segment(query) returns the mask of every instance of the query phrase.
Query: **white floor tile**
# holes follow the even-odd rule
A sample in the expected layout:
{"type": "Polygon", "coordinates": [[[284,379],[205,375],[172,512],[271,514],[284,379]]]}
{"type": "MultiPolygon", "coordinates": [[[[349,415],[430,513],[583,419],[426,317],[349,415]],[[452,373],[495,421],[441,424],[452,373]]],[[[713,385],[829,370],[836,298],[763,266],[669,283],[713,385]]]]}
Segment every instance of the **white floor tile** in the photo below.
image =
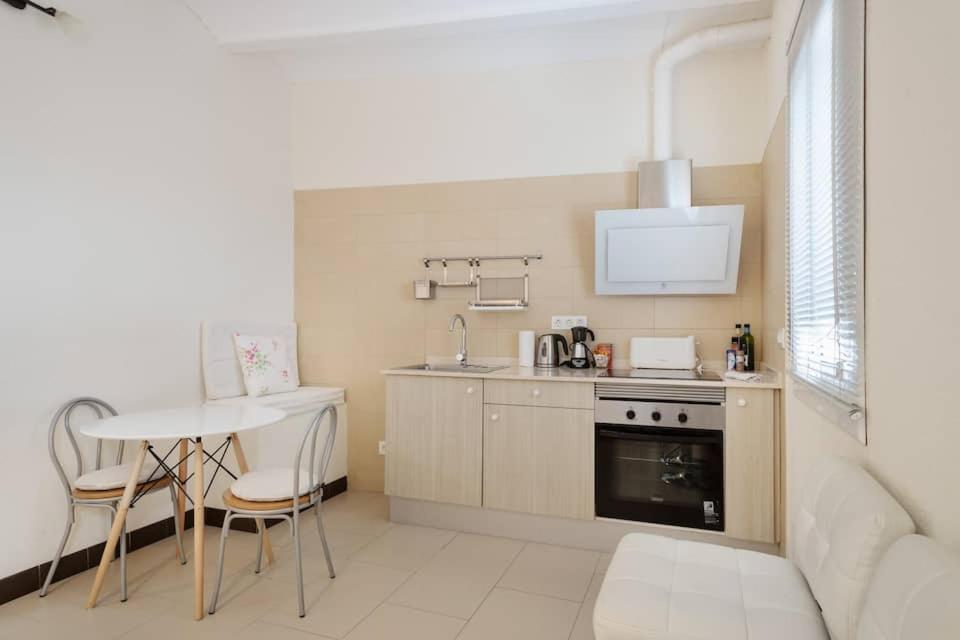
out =
{"type": "Polygon", "coordinates": [[[487,598],[459,636],[459,640],[567,640],[580,607],[574,602],[499,588],[495,588],[487,598]]]}
{"type": "Polygon", "coordinates": [[[405,607],[385,604],[379,607],[365,619],[347,636],[345,640],[382,640],[386,639],[397,640],[454,640],[464,625],[466,621],[455,618],[417,610],[405,607]]]}
{"type": "Polygon", "coordinates": [[[594,640],[593,626],[592,622],[593,612],[597,597],[604,578],[604,573],[596,573],[593,577],[586,597],[580,609],[571,635],[569,640],[594,640]]]}
{"type": "Polygon", "coordinates": [[[501,538],[468,534],[459,534],[427,563],[390,598],[390,602],[465,619],[471,617],[523,547],[523,542],[501,538]]]}
{"type": "Polygon", "coordinates": [[[425,564],[453,539],[454,532],[437,529],[396,524],[375,540],[358,551],[353,557],[358,561],[412,571],[418,569],[425,564]]]}
{"type": "Polygon", "coordinates": [[[612,558],[612,553],[601,553],[597,564],[596,571],[598,573],[605,574],[612,558]]]}
{"type": "MultiPolygon", "coordinates": [[[[334,640],[325,637],[285,627],[264,622],[255,622],[238,633],[233,636],[233,640],[334,640]]],[[[178,638],[170,640],[183,640],[183,638],[178,638]]]]}
{"type": "Polygon", "coordinates": [[[262,621],[335,638],[342,638],[383,602],[401,584],[410,576],[409,572],[367,563],[354,562],[334,579],[312,585],[306,589],[306,617],[298,618],[296,600],[292,599],[276,607],[263,617],[262,621]]]}
{"type": "Polygon", "coordinates": [[[323,502],[322,511],[325,526],[335,528],[372,533],[382,533],[392,526],[389,517],[389,500],[384,494],[363,492],[349,491],[323,502]]]}
{"type": "MultiPolygon", "coordinates": [[[[254,575],[256,534],[232,531],[229,535],[222,593],[217,613],[199,622],[193,620],[193,533],[188,531],[186,543],[189,564],[181,566],[175,558],[173,538],[129,554],[129,602],[119,603],[119,564],[112,562],[98,605],[93,611],[83,608],[95,571],[91,570],[55,584],[46,599],[32,594],[0,607],[0,640],[27,638],[69,638],[73,640],[194,640],[360,640],[378,638],[454,639],[591,640],[593,606],[610,559],[609,554],[429,528],[391,524],[387,499],[381,494],[349,492],[324,503],[324,522],[338,577],[330,581],[312,511],[304,513],[302,542],[306,588],[307,617],[297,616],[294,555],[287,523],[269,529],[277,563],[254,575]]],[[[205,609],[214,589],[220,529],[207,526],[205,609]]]]}
{"type": "Polygon", "coordinates": [[[599,554],[595,552],[563,547],[530,543],[525,546],[498,584],[499,586],[537,594],[577,601],[583,601],[597,565],[599,554]]]}

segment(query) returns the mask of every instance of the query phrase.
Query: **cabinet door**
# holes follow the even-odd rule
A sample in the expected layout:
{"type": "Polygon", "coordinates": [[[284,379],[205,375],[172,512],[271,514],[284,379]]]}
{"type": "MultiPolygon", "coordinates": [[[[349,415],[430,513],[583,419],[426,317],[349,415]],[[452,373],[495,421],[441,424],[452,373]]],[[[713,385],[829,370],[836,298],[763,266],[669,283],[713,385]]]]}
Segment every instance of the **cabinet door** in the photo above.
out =
{"type": "Polygon", "coordinates": [[[482,441],[482,379],[406,376],[391,376],[387,378],[385,491],[388,495],[476,506],[481,505],[482,441]]]}
{"type": "Polygon", "coordinates": [[[590,519],[594,518],[594,436],[593,411],[588,410],[489,404],[484,406],[484,507],[546,515],[590,519]]]}
{"type": "Polygon", "coordinates": [[[772,543],[776,541],[775,503],[776,481],[776,433],[777,417],[775,413],[774,390],[729,388],[727,394],[725,437],[725,503],[725,533],[734,538],[772,543]]]}

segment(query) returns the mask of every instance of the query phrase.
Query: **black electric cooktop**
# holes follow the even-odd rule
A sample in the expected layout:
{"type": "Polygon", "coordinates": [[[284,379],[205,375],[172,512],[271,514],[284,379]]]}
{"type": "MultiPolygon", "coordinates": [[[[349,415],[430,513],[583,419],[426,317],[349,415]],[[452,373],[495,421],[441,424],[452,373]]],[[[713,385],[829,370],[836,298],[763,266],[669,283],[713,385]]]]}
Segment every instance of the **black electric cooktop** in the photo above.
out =
{"type": "Polygon", "coordinates": [[[614,378],[655,379],[701,381],[721,381],[722,379],[718,374],[709,371],[699,372],[695,370],[675,369],[615,369],[613,370],[597,370],[597,377],[614,378]]]}

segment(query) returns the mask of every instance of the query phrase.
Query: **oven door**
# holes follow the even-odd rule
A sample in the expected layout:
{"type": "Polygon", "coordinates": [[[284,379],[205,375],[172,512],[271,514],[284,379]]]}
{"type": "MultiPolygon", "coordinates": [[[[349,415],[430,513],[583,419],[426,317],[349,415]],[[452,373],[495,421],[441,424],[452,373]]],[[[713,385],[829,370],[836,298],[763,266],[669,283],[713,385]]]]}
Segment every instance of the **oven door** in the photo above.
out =
{"type": "Polygon", "coordinates": [[[598,516],[719,531],[723,531],[723,432],[718,430],[642,427],[596,424],[596,507],[598,516]]]}

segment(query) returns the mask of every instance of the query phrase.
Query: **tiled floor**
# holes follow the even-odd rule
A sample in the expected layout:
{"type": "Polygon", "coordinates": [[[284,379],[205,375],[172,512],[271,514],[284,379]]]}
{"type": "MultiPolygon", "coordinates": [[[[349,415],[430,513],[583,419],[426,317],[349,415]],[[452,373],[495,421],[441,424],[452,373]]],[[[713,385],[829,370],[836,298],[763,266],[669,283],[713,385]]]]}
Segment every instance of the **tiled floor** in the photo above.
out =
{"type": "MultiPolygon", "coordinates": [[[[231,532],[228,543],[223,592],[218,612],[200,622],[192,621],[192,565],[182,566],[175,561],[172,538],[129,555],[129,602],[119,603],[116,562],[112,567],[98,607],[88,611],[82,607],[93,577],[93,570],[58,583],[44,600],[32,594],[0,607],[0,640],[16,639],[225,640],[407,639],[428,640],[582,640],[592,638],[591,611],[610,555],[597,552],[389,523],[386,497],[380,494],[349,492],[324,503],[324,520],[338,576],[329,580],[312,516],[305,521],[303,540],[307,617],[297,617],[295,574],[288,527],[284,524],[270,529],[277,560],[257,577],[253,572],[256,537],[251,534],[231,532]]],[[[207,527],[207,603],[214,578],[219,530],[207,527]]]]}

